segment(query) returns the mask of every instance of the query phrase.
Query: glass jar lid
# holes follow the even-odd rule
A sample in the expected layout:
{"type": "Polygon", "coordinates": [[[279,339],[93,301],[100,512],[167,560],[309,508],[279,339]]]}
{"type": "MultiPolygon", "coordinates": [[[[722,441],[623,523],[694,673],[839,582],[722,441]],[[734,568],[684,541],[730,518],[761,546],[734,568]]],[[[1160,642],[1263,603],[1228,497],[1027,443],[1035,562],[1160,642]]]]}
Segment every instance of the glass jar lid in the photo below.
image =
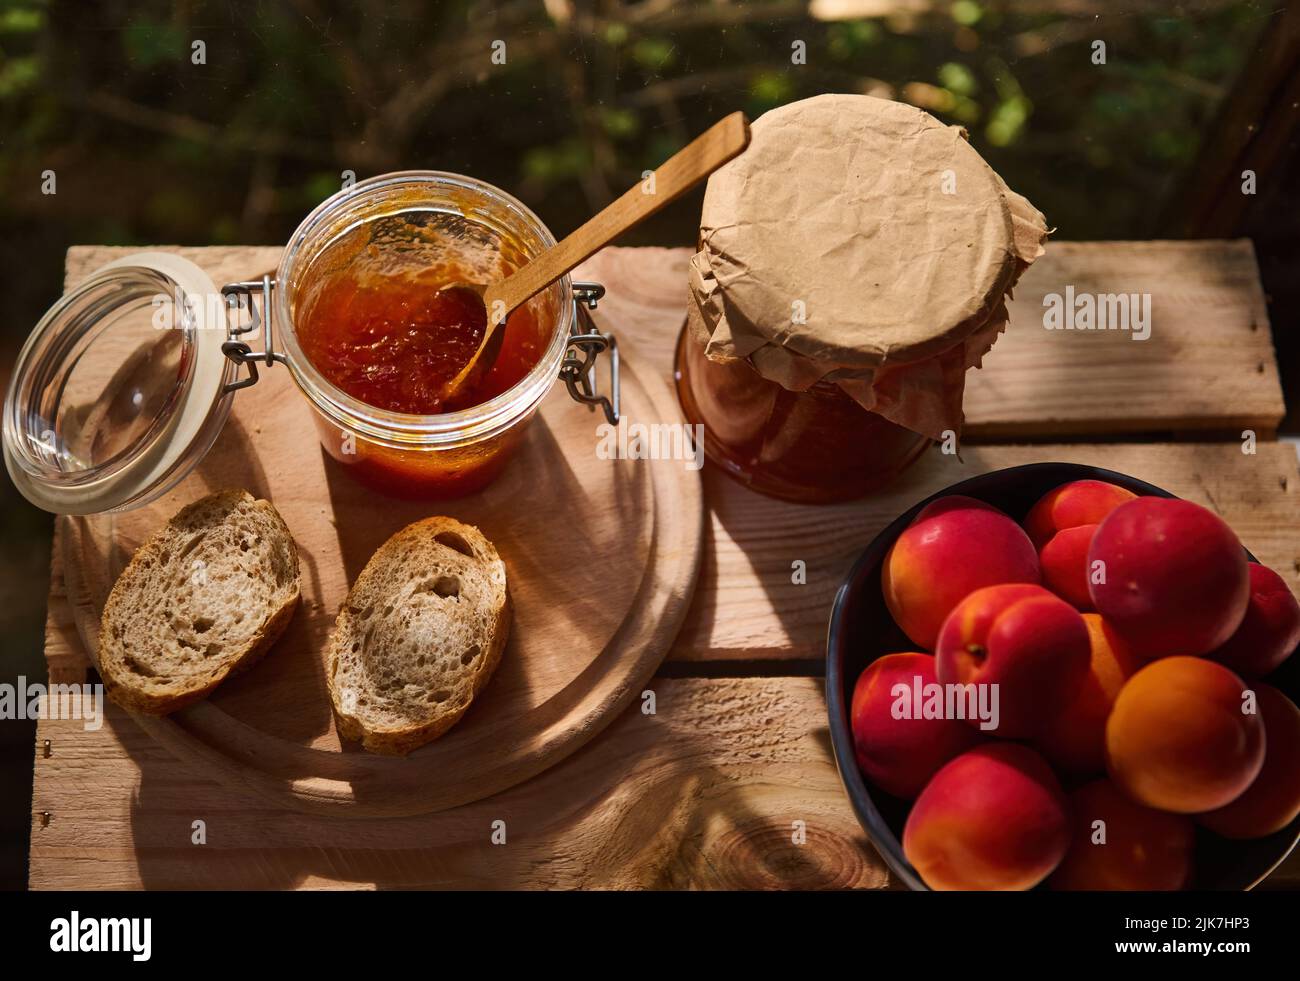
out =
{"type": "Polygon", "coordinates": [[[6,467],[18,490],[35,505],[57,514],[87,514],[121,510],[142,505],[166,492],[191,471],[215,440],[230,410],[229,384],[235,368],[221,348],[228,336],[224,299],[204,270],[175,254],[148,252],[128,256],[103,266],[61,298],[38,323],[19,354],[4,405],[3,446],[6,467]]]}

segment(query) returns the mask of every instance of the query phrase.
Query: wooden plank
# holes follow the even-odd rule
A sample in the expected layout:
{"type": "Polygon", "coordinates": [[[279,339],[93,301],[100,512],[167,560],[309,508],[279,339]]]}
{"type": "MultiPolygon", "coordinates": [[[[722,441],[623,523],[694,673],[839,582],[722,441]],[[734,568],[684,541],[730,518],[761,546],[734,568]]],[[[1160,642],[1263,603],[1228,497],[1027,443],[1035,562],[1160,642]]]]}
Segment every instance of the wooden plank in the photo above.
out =
{"type": "MultiPolygon", "coordinates": [[[[703,558],[695,598],[667,661],[821,660],[830,603],[849,567],[874,536],[907,507],[946,486],[979,473],[1032,462],[1061,461],[1103,466],[1142,478],[1218,511],[1259,559],[1277,570],[1300,597],[1300,477],[1295,449],[1290,443],[1260,443],[1251,457],[1234,444],[1097,444],[966,447],[960,459],[932,451],[887,492],[843,505],[794,506],[752,493],[711,468],[704,469],[705,497],[709,507],[703,558]],[[806,562],[807,583],[791,583],[792,561],[806,562]]],[[[46,656],[52,667],[85,662],[59,576],[49,599],[46,656]]]]}
{"type": "Polygon", "coordinates": [[[81,684],[85,679],[90,663],[78,634],[75,615],[67,594],[62,565],[62,538],[59,521],[55,521],[50,561],[50,581],[45,630],[45,651],[49,680],[56,684],[81,684]]]}
{"type": "Polygon", "coordinates": [[[596,740],[547,773],[498,796],[444,813],[413,818],[347,821],[279,810],[254,797],[235,794],[173,759],[114,707],[101,731],[88,733],[75,721],[40,722],[36,740],[51,739],[51,757],[36,756],[30,879],[31,888],[597,888],[870,888],[886,886],[889,876],[853,816],[833,764],[819,680],[788,679],[656,680],[656,715],[631,708],[596,740]],[[207,845],[191,844],[195,820],[205,821],[207,845]],[[505,821],[506,844],[491,843],[494,821],[505,821]],[[805,821],[806,843],[793,843],[794,822],[805,821]]]}
{"type": "Polygon", "coordinates": [[[711,511],[697,596],[669,659],[707,661],[745,659],[822,659],[830,602],[853,561],[880,530],[911,505],[950,484],[984,472],[1034,462],[1071,462],[1100,466],[1136,476],[1216,510],[1235,530],[1243,542],[1261,561],[1277,570],[1300,597],[1300,475],[1295,448],[1288,443],[1258,443],[1255,455],[1244,455],[1237,444],[1093,444],[1022,446],[983,445],[966,447],[960,459],[932,451],[886,492],[852,503],[827,506],[794,506],[758,496],[710,468],[705,469],[705,495],[711,511]],[[791,583],[791,562],[806,562],[807,584],[791,583]]]}
{"type": "MultiPolygon", "coordinates": [[[[1049,243],[1047,252],[1024,276],[1009,307],[1012,320],[981,369],[967,373],[966,440],[1009,440],[1134,433],[1217,431],[1235,437],[1247,427],[1269,439],[1285,411],[1265,302],[1252,245],[1245,241],[1049,243]],[[1151,293],[1152,327],[1150,339],[1138,342],[1126,331],[1050,331],[1043,328],[1043,297],[1051,292],[1063,294],[1068,285],[1078,293],[1151,293]]],[[[576,277],[598,279],[609,288],[598,317],[633,357],[671,374],[674,342],[683,320],[689,248],[607,248],[579,268],[576,277]]],[[[161,247],[189,257],[209,271],[218,285],[272,268],[280,255],[278,247],[161,247]]],[[[105,262],[139,249],[79,246],[68,250],[67,279],[71,284],[105,262]]]]}
{"type": "Polygon", "coordinates": [[[1271,439],[1285,411],[1265,301],[1252,245],[1246,241],[1055,243],[1017,286],[1009,327],[987,358],[987,369],[967,373],[967,438],[1007,440],[1024,437],[1217,430],[1233,439],[1245,428],[1271,439]],[[1151,295],[1150,338],[1136,341],[1129,331],[1067,331],[1043,329],[1044,295],[1063,294],[1068,286],[1077,294],[1135,293],[1151,295]]]}
{"type": "MultiPolygon", "coordinates": [[[[434,888],[620,889],[885,888],[891,876],[856,822],[840,783],[830,747],[820,680],[805,678],[657,679],[655,716],[633,707],[596,740],[544,775],[490,799],[431,816],[348,821],[283,811],[227,790],[172,758],[114,707],[100,732],[85,732],[77,722],[40,722],[36,740],[51,739],[52,756],[36,758],[30,886],[37,889],[434,888]],[[490,841],[495,821],[505,821],[505,844],[490,841]],[[193,844],[194,821],[203,821],[207,844],[193,844]],[[794,822],[804,822],[805,842],[794,844],[794,822]]],[[[1300,885],[1299,853],[1269,877],[1268,888],[1300,885]]]]}
{"type": "MultiPolygon", "coordinates": [[[[1214,432],[1234,438],[1247,427],[1270,439],[1285,411],[1264,296],[1252,245],[1244,241],[1049,243],[1046,254],[1026,272],[1009,306],[1010,323],[981,368],[967,373],[965,440],[994,441],[1131,433],[1214,432]],[[1043,328],[1043,298],[1050,293],[1064,294],[1068,286],[1080,293],[1150,293],[1152,309],[1150,338],[1136,341],[1128,331],[1050,331],[1043,328]]],[[[658,358],[666,371],[682,316],[689,249],[609,249],[590,260],[583,272],[610,287],[601,305],[602,321],[641,357],[658,358]]]]}

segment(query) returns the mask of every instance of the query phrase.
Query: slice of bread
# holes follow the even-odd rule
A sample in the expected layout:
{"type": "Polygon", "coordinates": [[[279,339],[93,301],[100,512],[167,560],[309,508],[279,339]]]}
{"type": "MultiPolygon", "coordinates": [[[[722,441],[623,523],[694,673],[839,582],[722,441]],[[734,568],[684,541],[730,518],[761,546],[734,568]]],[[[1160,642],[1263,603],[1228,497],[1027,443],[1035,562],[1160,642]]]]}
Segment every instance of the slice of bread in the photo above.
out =
{"type": "Polygon", "coordinates": [[[365,749],[381,754],[404,755],[441,735],[461,718],[496,669],[508,636],[510,616],[505,567],[493,546],[477,529],[446,517],[432,517],[407,526],[384,543],[367,563],[344,602],[327,645],[327,681],[339,733],[345,739],[360,740],[365,749]]]}
{"type": "Polygon", "coordinates": [[[227,490],[210,495],[185,507],[138,549],[115,583],[102,612],[98,664],[108,697],[128,709],[151,715],[166,715],[206,697],[230,674],[247,668],[263,655],[285,629],[299,601],[300,588],[297,546],[274,506],[241,490],[227,490]]]}

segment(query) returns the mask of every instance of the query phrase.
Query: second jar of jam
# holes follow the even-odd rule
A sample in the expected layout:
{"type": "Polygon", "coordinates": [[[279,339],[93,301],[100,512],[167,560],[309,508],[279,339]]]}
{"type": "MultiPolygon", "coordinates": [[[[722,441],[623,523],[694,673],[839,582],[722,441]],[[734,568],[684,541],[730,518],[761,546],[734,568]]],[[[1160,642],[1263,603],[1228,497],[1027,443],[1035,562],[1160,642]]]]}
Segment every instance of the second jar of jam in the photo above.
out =
{"type": "Polygon", "coordinates": [[[686,421],[702,426],[705,452],[719,468],[756,491],[788,500],[815,503],[854,499],[887,484],[920,457],[928,443],[960,433],[965,372],[980,363],[1007,322],[1005,298],[1020,275],[1041,252],[1047,232],[1042,214],[1004,184],[958,130],[911,106],[866,96],[828,95],[783,105],[753,122],[749,149],[712,175],[705,195],[696,254],[690,259],[688,316],[676,349],[676,386],[686,421]]]}
{"type": "Polygon", "coordinates": [[[704,345],[685,326],[679,336],[675,364],[675,376],[680,403],[688,423],[702,425],[706,452],[715,463],[744,484],[767,495],[797,502],[824,503],[859,498],[893,480],[923,452],[929,440],[864,408],[833,383],[821,382],[802,392],[791,391],[761,375],[746,361],[717,362],[706,357],[704,345]]]}

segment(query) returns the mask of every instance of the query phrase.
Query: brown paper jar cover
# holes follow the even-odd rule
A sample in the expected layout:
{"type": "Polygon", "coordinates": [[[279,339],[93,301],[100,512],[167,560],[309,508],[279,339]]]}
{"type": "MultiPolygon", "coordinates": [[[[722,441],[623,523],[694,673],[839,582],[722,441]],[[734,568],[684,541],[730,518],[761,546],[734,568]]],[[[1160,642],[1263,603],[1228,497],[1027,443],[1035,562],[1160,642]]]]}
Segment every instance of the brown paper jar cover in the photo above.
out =
{"type": "Polygon", "coordinates": [[[945,125],[916,107],[866,96],[824,95],[775,109],[753,123],[751,147],[709,179],[702,213],[699,250],[690,261],[688,327],[712,361],[746,360],[759,374],[793,391],[804,391],[820,381],[834,383],[863,407],[917,433],[939,440],[946,430],[960,432],[965,371],[978,365],[1007,323],[1006,298],[1023,271],[1042,253],[1048,230],[1043,216],[1026,199],[1010,190],[968,142],[963,129],[945,125]]]}

